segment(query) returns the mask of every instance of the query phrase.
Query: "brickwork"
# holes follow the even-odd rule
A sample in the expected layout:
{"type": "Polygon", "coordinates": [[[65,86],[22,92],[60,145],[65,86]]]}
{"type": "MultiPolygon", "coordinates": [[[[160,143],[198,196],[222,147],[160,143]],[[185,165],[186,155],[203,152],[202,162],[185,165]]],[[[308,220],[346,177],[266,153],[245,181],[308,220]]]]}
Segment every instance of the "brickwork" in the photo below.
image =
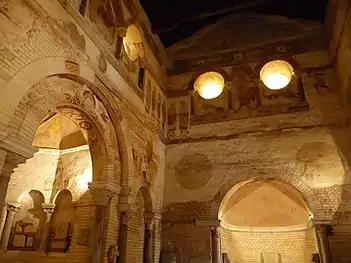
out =
{"type": "Polygon", "coordinates": [[[138,195],[136,200],[137,210],[132,213],[128,227],[128,232],[127,243],[128,249],[127,258],[127,262],[143,262],[144,254],[143,255],[144,247],[145,226],[144,217],[144,201],[141,195],[138,195]]]}
{"type": "Polygon", "coordinates": [[[231,263],[241,262],[244,263],[262,263],[262,255],[265,253],[279,254],[282,262],[292,262],[301,263],[310,262],[313,253],[318,253],[318,247],[313,229],[305,230],[275,233],[273,228],[271,232],[239,232],[226,229],[222,229],[221,234],[221,248],[223,253],[227,253],[231,263]]]}
{"type": "MultiPolygon", "coordinates": [[[[313,24],[255,16],[228,17],[194,42],[195,35],[167,50],[174,59],[166,82],[167,62],[166,53],[156,36],[152,36],[150,23],[138,1],[107,1],[113,8],[106,10],[98,0],[82,1],[10,0],[0,5],[0,23],[2,27],[0,41],[0,212],[5,201],[20,202],[23,206],[16,215],[14,224],[29,218],[37,230],[38,244],[43,240],[44,203],[49,207],[59,199],[60,193],[72,195],[68,209],[58,207],[52,218],[53,229],[60,224],[72,223],[71,246],[65,251],[40,254],[36,251],[0,252],[0,261],[17,262],[45,262],[100,263],[114,262],[116,254],[112,253],[117,246],[121,255],[125,254],[125,263],[141,263],[145,257],[146,223],[153,227],[152,248],[152,263],[158,262],[162,250],[176,252],[179,263],[211,262],[211,224],[217,224],[221,206],[231,192],[248,182],[277,180],[294,188],[301,196],[311,217],[334,224],[334,234],[330,239],[334,261],[342,263],[351,261],[349,253],[350,225],[350,184],[351,145],[347,120],[341,106],[350,106],[348,65],[351,56],[348,44],[350,8],[346,1],[330,1],[328,33],[331,41],[329,54],[322,36],[324,31],[321,24],[313,24]],[[280,58],[290,61],[296,72],[291,85],[281,92],[270,94],[259,80],[259,69],[268,58],[280,58]],[[227,90],[216,100],[205,101],[189,91],[198,71],[215,69],[225,74],[227,90]],[[75,151],[69,145],[60,150],[63,137],[64,127],[49,128],[44,125],[55,115],[62,115],[71,120],[81,134],[78,145],[86,147],[84,151],[61,154],[61,150],[75,151]],[[123,45],[126,30],[131,24],[141,32],[135,61],[131,61],[123,45]],[[79,189],[79,178],[88,168],[92,168],[89,188],[79,189]],[[249,35],[241,29],[239,39],[226,32],[244,24],[253,30],[249,35]],[[145,68],[145,78],[140,81],[140,71],[145,68]],[[49,139],[60,137],[55,147],[49,139]],[[337,80],[330,61],[335,61],[337,80]],[[126,245],[121,232],[127,230],[126,245]],[[128,222],[122,222],[122,215],[128,215],[128,222]],[[263,37],[252,32],[266,32],[263,37]],[[337,92],[343,95],[341,104],[337,92]]],[[[316,246],[313,230],[304,231],[266,232],[222,231],[222,252],[227,252],[232,262],[260,263],[260,251],[279,253],[283,261],[306,262],[316,246]]],[[[0,221],[1,231],[5,221],[0,221]]]]}
{"type": "MultiPolygon", "coordinates": [[[[0,259],[9,258],[14,262],[62,262],[63,258],[67,262],[108,262],[110,248],[119,244],[120,213],[119,208],[124,205],[128,206],[133,197],[119,198],[120,187],[140,189],[140,183],[131,179],[134,164],[129,138],[135,135],[135,129],[140,134],[152,134],[152,145],[158,145],[152,150],[163,161],[162,141],[165,134],[166,101],[161,89],[164,84],[164,70],[159,70],[162,63],[162,50],[158,48],[159,56],[157,60],[150,47],[156,39],[148,32],[144,32],[148,37],[143,38],[146,49],[146,56],[142,65],[146,68],[147,93],[153,91],[153,96],[147,97],[154,102],[146,115],[146,122],[143,117],[146,111],[143,102],[146,98],[146,93],[137,86],[139,62],[132,63],[124,56],[119,60],[115,57],[116,49],[101,45],[101,36],[107,36],[105,27],[96,28],[95,22],[79,13],[80,1],[72,1],[61,5],[60,1],[24,1],[19,3],[15,0],[8,10],[18,22],[10,31],[3,32],[7,37],[0,39],[0,81],[5,99],[1,100],[0,129],[0,146],[24,156],[21,167],[17,168],[17,173],[29,180],[21,182],[15,173],[11,181],[17,180],[18,191],[30,192],[31,186],[43,191],[47,202],[54,202],[61,189],[69,189],[73,196],[74,221],[71,246],[67,253],[40,255],[36,252],[25,252],[0,254],[0,259]],[[83,134],[89,145],[89,151],[85,154],[69,153],[58,159],[58,166],[37,156],[36,149],[31,146],[39,126],[57,111],[73,120],[83,134]],[[85,174],[91,154],[93,190],[78,190],[81,180],[74,182],[78,175],[85,174]],[[52,174],[57,175],[55,182],[47,176],[41,180],[45,185],[35,185],[36,172],[44,176],[43,170],[48,171],[47,166],[52,166],[52,174]],[[101,199],[94,192],[94,198],[90,195],[91,191],[98,191],[101,186],[101,199]],[[55,80],[62,83],[49,90],[55,80]],[[71,93],[75,87],[80,90],[75,95],[71,93]],[[37,169],[42,161],[42,172],[37,169]],[[68,81],[67,91],[63,90],[68,81]],[[120,104],[128,106],[121,109],[120,104]]],[[[135,221],[130,244],[137,243],[127,255],[138,263],[143,257],[143,222],[135,221]]],[[[163,172],[154,164],[152,179],[157,180],[157,186],[152,188],[155,207],[160,210],[162,199],[163,172]]],[[[69,218],[66,214],[69,210],[53,215],[52,222],[56,226],[69,218]]],[[[160,233],[156,231],[153,252],[157,258],[160,251],[160,233]]],[[[7,17],[1,17],[1,24],[11,25],[7,17]]],[[[146,138],[142,138],[139,147],[147,147],[146,138]]],[[[144,31],[150,31],[148,24],[141,27],[144,31]]],[[[135,217],[143,221],[143,213],[135,217]]],[[[42,131],[45,138],[51,131],[42,131]]],[[[9,172],[4,168],[9,177],[12,172],[13,166],[9,172]]],[[[143,18],[140,22],[147,23],[147,19],[143,18]]],[[[8,195],[7,200],[17,197],[8,195]]],[[[54,132],[63,132],[57,128],[54,132]]],[[[123,194],[132,193],[124,190],[123,194]]]]}
{"type": "Polygon", "coordinates": [[[211,232],[209,227],[197,227],[192,224],[169,224],[165,223],[163,226],[162,233],[163,236],[162,241],[162,250],[167,251],[175,252],[177,255],[177,262],[190,262],[194,263],[211,262],[211,232]]]}
{"type": "MultiPolygon", "coordinates": [[[[329,41],[330,54],[336,70],[339,86],[339,93],[347,113],[350,117],[350,74],[346,69],[350,63],[351,54],[349,44],[350,34],[351,6],[349,1],[330,1],[327,12],[326,25],[329,41]]],[[[337,223],[333,228],[333,236],[330,237],[331,246],[333,251],[333,262],[349,262],[351,257],[349,250],[345,247],[348,247],[351,233],[349,216],[350,210],[350,185],[346,185],[341,187],[333,187],[324,192],[319,193],[322,200],[331,199],[336,207],[337,212],[335,216],[337,223]],[[335,200],[341,200],[338,205],[335,204],[335,200]]],[[[339,147],[345,157],[348,166],[350,166],[350,152],[350,143],[346,139],[339,147]]]]}

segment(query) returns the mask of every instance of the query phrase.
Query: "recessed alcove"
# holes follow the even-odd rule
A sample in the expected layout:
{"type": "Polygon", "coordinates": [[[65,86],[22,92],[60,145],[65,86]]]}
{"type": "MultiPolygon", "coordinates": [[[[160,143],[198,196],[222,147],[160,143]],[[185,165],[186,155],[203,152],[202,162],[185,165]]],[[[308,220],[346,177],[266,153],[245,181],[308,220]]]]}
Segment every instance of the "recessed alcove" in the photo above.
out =
{"type": "Polygon", "coordinates": [[[315,234],[310,221],[310,212],[301,194],[294,188],[288,184],[277,180],[259,180],[245,183],[235,187],[230,191],[224,199],[220,208],[219,217],[221,221],[221,234],[222,252],[228,257],[231,262],[273,262],[279,263],[284,262],[308,262],[311,256],[318,251],[315,234]]]}

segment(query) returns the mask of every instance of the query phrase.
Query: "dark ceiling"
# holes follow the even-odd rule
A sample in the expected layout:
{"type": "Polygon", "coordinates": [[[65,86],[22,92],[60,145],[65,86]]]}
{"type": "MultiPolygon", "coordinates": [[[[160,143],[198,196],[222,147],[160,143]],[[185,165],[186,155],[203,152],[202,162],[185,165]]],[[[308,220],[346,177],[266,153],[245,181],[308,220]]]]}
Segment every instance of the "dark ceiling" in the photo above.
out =
{"type": "Polygon", "coordinates": [[[162,43],[167,47],[176,42],[193,34],[201,28],[215,22],[226,15],[238,13],[251,13],[277,15],[285,16],[289,18],[324,21],[326,7],[329,0],[140,0],[140,1],[148,16],[152,24],[152,31],[160,36],[162,43]]]}

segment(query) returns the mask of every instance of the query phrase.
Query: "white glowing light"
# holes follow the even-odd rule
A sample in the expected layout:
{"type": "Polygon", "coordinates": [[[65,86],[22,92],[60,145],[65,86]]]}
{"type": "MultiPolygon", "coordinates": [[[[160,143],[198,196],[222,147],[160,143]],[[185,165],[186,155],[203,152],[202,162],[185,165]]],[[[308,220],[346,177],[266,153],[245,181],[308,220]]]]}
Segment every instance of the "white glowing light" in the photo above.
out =
{"type": "Polygon", "coordinates": [[[79,190],[84,191],[88,189],[88,182],[89,184],[92,180],[92,167],[87,167],[89,168],[86,168],[79,178],[78,181],[78,186],[79,190]]]}
{"type": "Polygon", "coordinates": [[[263,66],[260,73],[260,77],[263,83],[270,89],[274,90],[278,90],[283,88],[287,86],[290,82],[292,78],[293,74],[293,68],[288,62],[280,60],[276,60],[268,63],[263,66]]]}
{"type": "Polygon", "coordinates": [[[222,76],[222,75],[217,72],[208,72],[203,74],[198,77],[194,84],[194,88],[202,98],[207,99],[213,99],[219,96],[223,91],[225,82],[223,77],[222,76]]]}

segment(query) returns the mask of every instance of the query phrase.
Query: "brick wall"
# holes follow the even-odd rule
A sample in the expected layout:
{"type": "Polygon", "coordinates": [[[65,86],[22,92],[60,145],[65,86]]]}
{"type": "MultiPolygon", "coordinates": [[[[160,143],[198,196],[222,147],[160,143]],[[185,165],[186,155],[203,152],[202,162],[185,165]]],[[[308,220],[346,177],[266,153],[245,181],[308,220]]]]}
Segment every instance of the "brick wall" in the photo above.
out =
{"type": "Polygon", "coordinates": [[[177,224],[164,224],[162,232],[163,237],[162,240],[162,251],[168,251],[173,252],[177,254],[177,263],[211,263],[211,231],[209,227],[197,227],[193,224],[189,224],[185,223],[183,224],[179,223],[177,224]]]}
{"type": "Polygon", "coordinates": [[[271,232],[256,232],[251,231],[247,232],[242,232],[225,229],[221,229],[221,245],[222,253],[227,253],[228,256],[231,263],[261,263],[261,257],[263,253],[271,253],[280,255],[282,262],[287,263],[305,263],[310,261],[312,254],[318,251],[316,240],[313,229],[302,231],[275,232],[273,228],[271,232]]]}
{"type": "Polygon", "coordinates": [[[351,262],[351,257],[350,244],[351,228],[351,224],[350,220],[347,224],[347,222],[333,226],[333,235],[329,237],[331,249],[333,257],[333,262],[342,263],[346,263],[351,262]]]}
{"type": "Polygon", "coordinates": [[[140,207],[137,211],[133,213],[130,221],[128,225],[127,249],[127,262],[134,263],[136,263],[143,262],[143,258],[144,242],[145,227],[143,211],[142,207],[140,207]]]}

